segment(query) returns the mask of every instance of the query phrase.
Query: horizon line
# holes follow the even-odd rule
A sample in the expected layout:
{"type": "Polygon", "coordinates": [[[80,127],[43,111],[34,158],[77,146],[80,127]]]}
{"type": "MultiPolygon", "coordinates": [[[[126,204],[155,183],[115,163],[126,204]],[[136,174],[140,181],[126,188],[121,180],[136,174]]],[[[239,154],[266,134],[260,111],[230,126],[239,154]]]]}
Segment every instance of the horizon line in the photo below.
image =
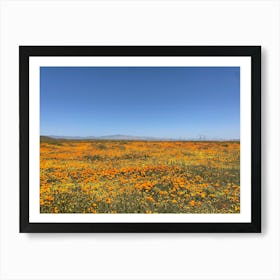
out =
{"type": "Polygon", "coordinates": [[[74,139],[91,140],[95,140],[93,139],[100,140],[104,139],[107,140],[159,140],[174,140],[189,141],[193,140],[206,141],[210,140],[223,141],[240,141],[240,137],[238,138],[229,137],[231,138],[220,137],[209,137],[205,136],[191,137],[169,137],[147,136],[137,136],[133,135],[117,134],[106,135],[96,136],[84,136],[54,135],[41,135],[40,133],[40,137],[45,137],[61,139],[74,139]]]}

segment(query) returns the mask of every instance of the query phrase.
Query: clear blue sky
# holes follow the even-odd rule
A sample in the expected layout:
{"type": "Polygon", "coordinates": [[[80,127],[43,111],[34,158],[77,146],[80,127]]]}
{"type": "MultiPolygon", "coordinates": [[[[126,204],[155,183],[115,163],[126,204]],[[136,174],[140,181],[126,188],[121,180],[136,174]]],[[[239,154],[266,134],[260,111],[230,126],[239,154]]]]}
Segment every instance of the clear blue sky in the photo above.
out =
{"type": "Polygon", "coordinates": [[[190,138],[203,136],[207,138],[240,138],[240,67],[41,67],[40,72],[40,135],[75,136],[99,136],[119,134],[138,136],[147,136],[175,138],[190,138]]]}

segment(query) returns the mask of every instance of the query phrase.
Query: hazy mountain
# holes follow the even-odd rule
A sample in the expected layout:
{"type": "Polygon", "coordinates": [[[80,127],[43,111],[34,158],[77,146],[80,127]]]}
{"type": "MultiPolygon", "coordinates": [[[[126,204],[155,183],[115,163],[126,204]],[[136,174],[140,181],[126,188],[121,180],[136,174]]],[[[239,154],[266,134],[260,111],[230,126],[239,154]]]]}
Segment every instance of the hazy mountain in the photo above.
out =
{"type": "Polygon", "coordinates": [[[87,136],[83,137],[79,136],[55,136],[57,135],[41,136],[42,137],[46,138],[61,139],[66,139],[83,140],[90,139],[95,140],[93,139],[100,140],[169,140],[166,138],[152,137],[138,136],[134,136],[117,134],[116,135],[112,135],[96,136],[87,136]]]}
{"type": "Polygon", "coordinates": [[[96,137],[96,139],[104,139],[121,140],[160,140],[164,138],[152,137],[140,136],[136,136],[124,135],[118,134],[116,135],[108,135],[104,136],[96,137]]]}

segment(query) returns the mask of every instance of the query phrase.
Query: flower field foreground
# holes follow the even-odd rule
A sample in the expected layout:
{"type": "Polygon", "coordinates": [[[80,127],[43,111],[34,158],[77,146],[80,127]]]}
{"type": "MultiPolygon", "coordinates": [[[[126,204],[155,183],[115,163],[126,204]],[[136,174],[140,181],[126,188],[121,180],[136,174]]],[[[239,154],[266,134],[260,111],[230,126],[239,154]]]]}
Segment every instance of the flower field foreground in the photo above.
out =
{"type": "Polygon", "coordinates": [[[42,137],[40,149],[40,213],[240,213],[240,142],[191,142],[185,141],[155,142],[151,141],[73,140],[59,140],[42,137]]]}

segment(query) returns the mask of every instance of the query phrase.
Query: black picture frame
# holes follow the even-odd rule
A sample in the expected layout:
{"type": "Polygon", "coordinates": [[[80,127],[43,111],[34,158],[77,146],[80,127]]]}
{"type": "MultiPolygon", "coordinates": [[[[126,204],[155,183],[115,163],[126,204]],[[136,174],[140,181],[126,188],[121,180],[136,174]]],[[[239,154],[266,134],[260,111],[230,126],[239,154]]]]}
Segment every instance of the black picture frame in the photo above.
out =
{"type": "Polygon", "coordinates": [[[20,118],[20,232],[23,233],[65,233],[69,232],[84,233],[88,232],[95,233],[204,233],[212,233],[216,232],[223,233],[261,233],[261,46],[19,46],[19,78],[20,118]],[[29,221],[29,112],[29,58],[33,56],[126,56],[233,56],[247,56],[251,58],[251,183],[251,223],[33,223],[29,221]]]}

